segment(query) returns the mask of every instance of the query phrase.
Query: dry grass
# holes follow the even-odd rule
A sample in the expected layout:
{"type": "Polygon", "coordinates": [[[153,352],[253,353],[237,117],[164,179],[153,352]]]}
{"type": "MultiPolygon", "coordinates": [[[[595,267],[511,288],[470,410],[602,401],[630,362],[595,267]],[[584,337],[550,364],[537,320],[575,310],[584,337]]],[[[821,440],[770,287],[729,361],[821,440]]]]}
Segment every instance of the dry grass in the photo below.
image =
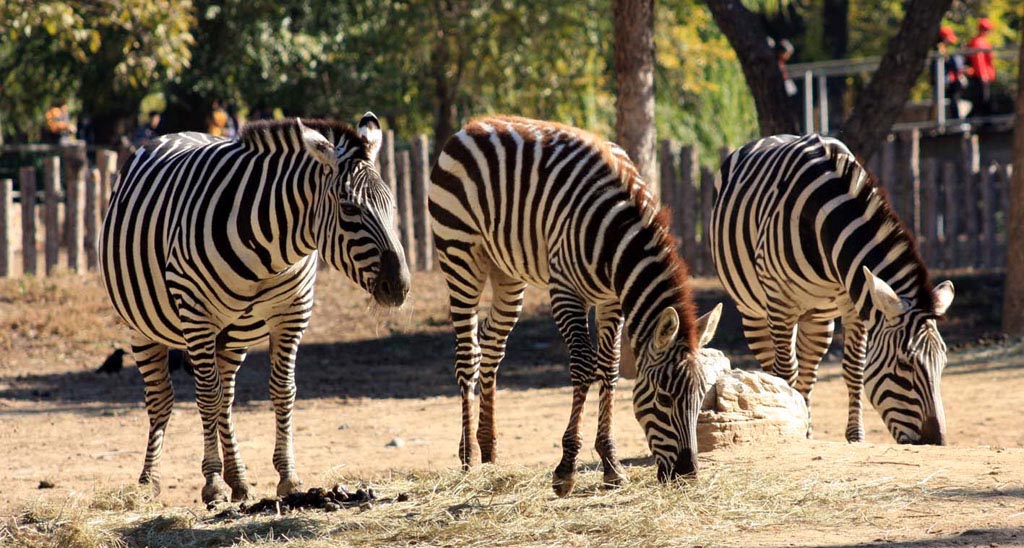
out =
{"type": "MultiPolygon", "coordinates": [[[[927,483],[896,479],[842,480],[734,468],[706,470],[698,481],[659,486],[649,468],[634,467],[629,474],[636,481],[618,490],[605,490],[596,485],[597,472],[582,472],[577,492],[568,499],[557,499],[551,494],[547,469],[484,466],[467,474],[455,471],[394,477],[375,484],[380,497],[390,498],[401,492],[409,493],[409,502],[380,502],[367,509],[347,509],[334,513],[311,512],[226,519],[212,513],[199,516],[186,509],[164,509],[129,490],[97,496],[89,505],[73,499],[60,508],[31,508],[5,527],[2,543],[11,546],[59,546],[71,548],[93,548],[101,546],[270,546],[286,541],[293,547],[346,546],[527,546],[536,545],[644,547],[742,544],[744,534],[775,528],[833,528],[886,522],[929,498],[927,483]]],[[[353,486],[352,478],[338,477],[339,482],[353,486]]]]}

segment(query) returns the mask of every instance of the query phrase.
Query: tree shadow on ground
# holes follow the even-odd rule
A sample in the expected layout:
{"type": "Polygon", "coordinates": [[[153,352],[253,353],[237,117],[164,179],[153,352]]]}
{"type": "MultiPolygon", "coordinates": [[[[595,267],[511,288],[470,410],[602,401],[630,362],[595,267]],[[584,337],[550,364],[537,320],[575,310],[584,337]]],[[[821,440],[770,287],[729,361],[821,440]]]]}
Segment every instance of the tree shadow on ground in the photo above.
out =
{"type": "Polygon", "coordinates": [[[880,539],[862,543],[835,545],[837,544],[819,545],[801,545],[801,548],[869,548],[881,546],[888,548],[910,548],[955,547],[966,548],[970,547],[1017,546],[1024,544],[1024,528],[1013,527],[1005,528],[970,529],[959,534],[942,537],[932,537],[907,541],[892,541],[880,539]]]}

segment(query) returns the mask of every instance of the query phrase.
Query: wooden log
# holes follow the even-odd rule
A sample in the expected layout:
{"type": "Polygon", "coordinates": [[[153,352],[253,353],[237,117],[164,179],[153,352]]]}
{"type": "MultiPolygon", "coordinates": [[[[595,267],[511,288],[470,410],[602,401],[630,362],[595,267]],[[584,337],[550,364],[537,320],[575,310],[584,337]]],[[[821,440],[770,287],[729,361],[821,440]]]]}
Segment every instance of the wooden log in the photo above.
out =
{"type": "Polygon", "coordinates": [[[702,260],[701,271],[698,273],[703,276],[716,276],[716,271],[712,259],[709,237],[710,231],[710,222],[714,193],[714,173],[711,169],[705,168],[701,168],[701,238],[702,260]]]}
{"type": "Polygon", "coordinates": [[[411,165],[413,198],[412,196],[416,246],[417,264],[420,270],[431,270],[433,266],[433,241],[430,229],[428,207],[428,192],[430,165],[429,154],[429,145],[427,136],[422,134],[415,137],[412,142],[411,165]]]}
{"type": "Polygon", "coordinates": [[[85,188],[84,221],[84,245],[86,266],[88,270],[93,271],[98,268],[98,244],[101,221],[100,215],[101,189],[101,172],[99,168],[93,168],[89,170],[85,188]]]}
{"type": "Polygon", "coordinates": [[[934,158],[929,158],[922,164],[921,179],[920,206],[920,215],[922,226],[920,239],[923,243],[923,255],[927,265],[937,263],[938,239],[938,216],[937,212],[938,192],[938,181],[937,177],[938,167],[938,160],[934,158]]]}
{"type": "Polygon", "coordinates": [[[13,228],[12,224],[13,210],[13,181],[10,179],[0,179],[0,277],[8,277],[12,275],[13,267],[13,228]]]}
{"type": "Polygon", "coordinates": [[[960,266],[960,232],[959,211],[961,203],[960,199],[961,195],[957,167],[952,161],[944,161],[942,172],[944,200],[943,232],[944,236],[944,268],[955,268],[960,266]]]}
{"type": "Polygon", "coordinates": [[[898,180],[898,186],[894,193],[896,210],[899,216],[915,235],[919,235],[921,231],[919,195],[920,183],[920,131],[916,130],[901,132],[899,136],[900,153],[902,164],[898,180]]]}
{"type": "Polygon", "coordinates": [[[660,191],[660,204],[671,209],[671,229],[673,234],[678,237],[680,233],[679,231],[678,212],[674,210],[675,194],[678,184],[677,170],[679,161],[679,155],[674,142],[670,140],[663,140],[660,144],[660,149],[658,154],[660,191]]]}
{"type": "MultiPolygon", "coordinates": [[[[380,175],[391,191],[392,196],[397,196],[397,190],[395,160],[394,137],[394,133],[391,129],[383,132],[381,150],[378,157],[380,164],[380,175]]],[[[398,223],[397,215],[395,219],[396,227],[398,223]]]]}
{"type": "Polygon", "coordinates": [[[105,149],[97,151],[96,161],[97,166],[100,170],[100,202],[101,206],[100,211],[101,217],[106,215],[107,210],[112,192],[117,181],[118,174],[117,169],[118,160],[116,151],[105,149]]]}
{"type": "Polygon", "coordinates": [[[994,186],[997,181],[997,166],[993,163],[985,167],[980,174],[981,210],[981,265],[987,268],[994,267],[995,247],[995,191],[994,186]]]}
{"type": "Polygon", "coordinates": [[[59,220],[59,210],[61,201],[60,174],[60,159],[56,156],[51,156],[43,159],[44,208],[43,217],[45,233],[44,258],[45,272],[48,276],[54,274],[59,264],[59,254],[62,241],[59,220]]]}
{"type": "Polygon", "coordinates": [[[85,169],[73,170],[74,176],[66,181],[67,186],[65,208],[65,221],[67,240],[68,267],[71,271],[80,273],[86,270],[84,246],[84,235],[85,169]]]}
{"type": "Polygon", "coordinates": [[[411,179],[411,168],[409,151],[400,151],[396,157],[396,186],[399,232],[400,241],[406,254],[407,263],[411,269],[418,265],[415,241],[411,179]]]}
{"type": "Polygon", "coordinates": [[[19,185],[21,197],[22,215],[22,239],[23,273],[27,275],[35,275],[37,270],[36,229],[35,216],[36,194],[36,172],[34,167],[28,166],[20,168],[19,175],[19,185]]]}
{"type": "Polygon", "coordinates": [[[963,192],[960,198],[960,202],[966,236],[966,241],[964,247],[965,266],[977,266],[979,256],[978,241],[979,230],[978,215],[977,179],[980,172],[980,156],[978,135],[965,135],[961,143],[963,192]]]}
{"type": "Polygon", "coordinates": [[[701,259],[696,239],[699,207],[697,188],[699,181],[699,154],[696,146],[688,145],[680,148],[680,173],[678,189],[674,206],[677,212],[675,218],[679,224],[679,232],[681,240],[681,254],[695,272],[699,271],[701,259]]]}

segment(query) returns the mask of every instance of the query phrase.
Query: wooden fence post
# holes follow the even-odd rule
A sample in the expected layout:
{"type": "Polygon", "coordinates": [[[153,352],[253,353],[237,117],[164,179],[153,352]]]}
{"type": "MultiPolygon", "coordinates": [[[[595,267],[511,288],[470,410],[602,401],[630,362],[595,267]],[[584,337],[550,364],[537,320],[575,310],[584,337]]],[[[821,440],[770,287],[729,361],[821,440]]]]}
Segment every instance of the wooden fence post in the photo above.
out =
{"type": "MultiPolygon", "coordinates": [[[[660,149],[658,155],[658,159],[660,167],[659,181],[660,185],[660,201],[662,205],[667,206],[671,208],[674,203],[674,193],[676,189],[676,170],[678,162],[678,156],[675,148],[675,144],[670,140],[662,140],[660,144],[660,149]]],[[[672,232],[678,234],[678,224],[673,217],[672,227],[672,232]]],[[[674,218],[678,212],[673,211],[674,218]]]]}
{"type": "Polygon", "coordinates": [[[943,191],[945,195],[944,206],[944,224],[943,228],[944,238],[944,265],[947,269],[959,266],[960,229],[959,216],[960,195],[956,165],[951,161],[944,161],[942,177],[943,183],[943,191]]]}
{"type": "Polygon", "coordinates": [[[993,187],[997,181],[997,173],[998,165],[991,163],[981,171],[980,184],[981,198],[982,250],[981,257],[982,267],[994,267],[995,243],[995,193],[993,187]]]}
{"type": "Polygon", "coordinates": [[[960,204],[964,217],[964,225],[966,229],[966,243],[965,250],[966,264],[960,266],[977,266],[979,256],[978,243],[978,200],[976,188],[976,179],[980,172],[979,139],[977,135],[965,135],[961,142],[963,191],[961,197],[960,204]]]}
{"type": "Polygon", "coordinates": [[[1009,221],[1009,214],[1010,210],[1009,199],[1009,192],[1011,180],[1012,167],[1012,163],[1001,166],[999,170],[999,177],[1000,181],[999,192],[999,209],[1002,215],[1001,231],[997,235],[999,243],[999,256],[997,260],[999,265],[1005,265],[1008,241],[1007,234],[1007,225],[1009,221]]]}
{"type": "Polygon", "coordinates": [[[13,181],[10,179],[2,179],[0,182],[0,233],[0,268],[0,277],[7,277],[11,276],[13,268],[13,242],[11,236],[13,232],[13,228],[11,223],[13,208],[13,181]]]}
{"type": "Polygon", "coordinates": [[[711,276],[715,275],[715,268],[712,260],[710,243],[709,239],[710,229],[710,219],[713,202],[714,182],[714,173],[711,169],[705,168],[701,168],[701,226],[702,230],[701,237],[702,261],[702,267],[700,273],[703,276],[711,276]]]}
{"type": "Polygon", "coordinates": [[[19,175],[19,183],[21,196],[22,216],[22,239],[23,273],[27,275],[35,275],[37,271],[37,259],[35,225],[36,179],[35,167],[28,166],[20,168],[19,175]]]}
{"type": "Polygon", "coordinates": [[[115,182],[117,178],[117,164],[118,160],[116,151],[105,149],[97,151],[96,162],[100,172],[100,217],[105,217],[115,182]]]}
{"type": "Polygon", "coordinates": [[[937,174],[939,161],[935,158],[927,158],[921,167],[922,192],[920,194],[920,217],[922,225],[921,237],[924,244],[923,254],[927,264],[931,265],[937,261],[938,238],[937,219],[938,183],[937,174]]]}
{"type": "Polygon", "coordinates": [[[84,244],[86,265],[89,271],[98,269],[98,242],[101,219],[100,214],[101,172],[99,168],[93,168],[89,170],[85,188],[84,244]]]}
{"type": "Polygon", "coordinates": [[[406,255],[406,260],[411,270],[417,267],[417,251],[415,247],[415,238],[412,201],[410,152],[402,150],[396,155],[396,189],[400,240],[406,255]]]}
{"type": "Polygon", "coordinates": [[[80,273],[85,271],[84,236],[84,213],[85,169],[73,169],[73,176],[66,181],[67,186],[66,197],[65,213],[68,253],[68,266],[71,271],[80,273]]]}
{"type": "Polygon", "coordinates": [[[901,132],[899,138],[903,167],[900,174],[900,185],[897,193],[899,196],[896,210],[901,218],[916,236],[921,234],[921,227],[919,193],[920,185],[920,133],[917,129],[906,132],[901,132]]]}
{"type": "Polygon", "coordinates": [[[895,171],[896,159],[896,150],[895,139],[893,135],[889,133],[886,137],[882,145],[880,165],[881,172],[880,176],[883,189],[885,190],[893,210],[896,211],[897,199],[895,189],[895,183],[896,175],[895,171]]]}
{"type": "Polygon", "coordinates": [[[61,244],[61,233],[59,221],[60,193],[60,159],[56,156],[44,158],[43,167],[44,191],[44,210],[43,214],[45,233],[44,258],[45,272],[48,276],[54,274],[59,264],[59,255],[61,244]]]}
{"type": "Polygon", "coordinates": [[[433,244],[430,231],[428,207],[428,190],[430,166],[428,137],[422,134],[413,138],[411,160],[413,200],[413,210],[418,264],[419,270],[431,270],[433,265],[433,244]]]}
{"type": "Polygon", "coordinates": [[[681,253],[683,257],[695,272],[699,272],[701,268],[701,256],[696,240],[699,205],[697,190],[700,175],[699,154],[697,146],[687,145],[680,148],[680,173],[679,184],[674,205],[677,209],[676,217],[679,221],[682,248],[681,253]]]}

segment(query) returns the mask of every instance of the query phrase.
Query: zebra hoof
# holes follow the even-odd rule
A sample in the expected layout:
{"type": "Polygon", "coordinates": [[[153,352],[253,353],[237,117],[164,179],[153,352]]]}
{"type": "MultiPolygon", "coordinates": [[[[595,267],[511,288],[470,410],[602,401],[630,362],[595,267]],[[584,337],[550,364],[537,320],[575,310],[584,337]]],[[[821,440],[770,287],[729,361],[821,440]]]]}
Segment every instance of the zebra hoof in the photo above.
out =
{"type": "Polygon", "coordinates": [[[552,486],[554,492],[558,497],[563,498],[569,495],[574,489],[576,478],[575,473],[562,477],[556,472],[553,477],[552,486]]]}
{"type": "Polygon", "coordinates": [[[603,487],[610,488],[616,488],[629,483],[628,479],[621,471],[613,469],[609,471],[605,471],[603,475],[603,487]]]}
{"type": "Polygon", "coordinates": [[[303,487],[303,482],[297,478],[288,478],[280,481],[277,487],[277,495],[282,497],[294,493],[300,492],[303,487]]]}
{"type": "Polygon", "coordinates": [[[142,475],[139,480],[139,484],[145,486],[149,486],[151,493],[154,498],[158,496],[161,492],[161,488],[159,480],[153,477],[146,475],[142,475]]]}
{"type": "Polygon", "coordinates": [[[223,502],[229,502],[228,486],[223,481],[218,479],[210,481],[203,487],[201,494],[202,502],[208,506],[223,502]]]}
{"type": "Polygon", "coordinates": [[[247,502],[256,499],[255,489],[255,485],[244,481],[234,483],[232,487],[231,502],[247,502]]]}
{"type": "Polygon", "coordinates": [[[854,432],[847,432],[846,438],[849,443],[860,443],[865,441],[865,436],[863,431],[858,431],[854,432]]]}

